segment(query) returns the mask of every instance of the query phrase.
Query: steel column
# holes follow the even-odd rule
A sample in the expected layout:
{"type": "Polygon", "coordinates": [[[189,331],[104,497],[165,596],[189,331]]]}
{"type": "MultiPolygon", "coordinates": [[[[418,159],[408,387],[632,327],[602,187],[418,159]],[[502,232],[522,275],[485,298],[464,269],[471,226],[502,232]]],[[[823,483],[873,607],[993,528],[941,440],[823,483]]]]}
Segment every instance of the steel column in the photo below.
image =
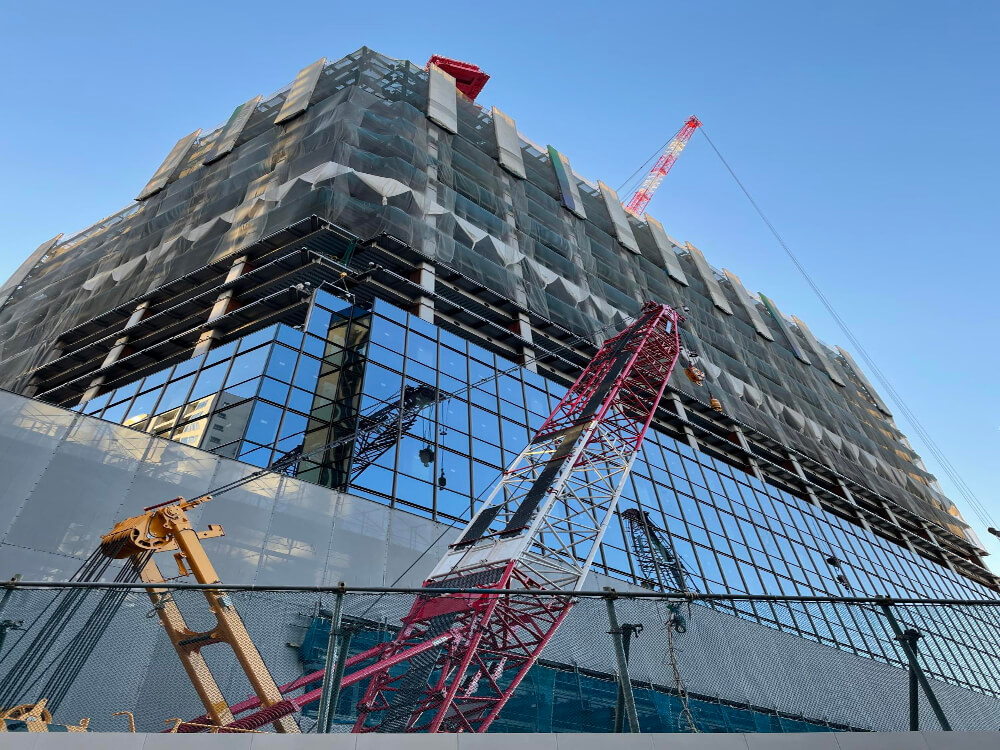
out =
{"type": "Polygon", "coordinates": [[[614,589],[606,588],[608,595],[605,599],[610,627],[609,633],[612,637],[614,644],[618,669],[618,677],[620,693],[623,699],[631,733],[641,733],[640,729],[631,680],[628,671],[628,659],[625,650],[622,637],[622,630],[618,623],[614,602],[614,589]]]}
{"type": "Polygon", "coordinates": [[[321,698],[317,718],[317,733],[330,733],[336,703],[331,704],[331,693],[336,692],[339,697],[340,681],[335,673],[337,667],[341,662],[341,625],[344,596],[343,591],[339,591],[335,594],[333,608],[331,616],[325,661],[321,698]]]}

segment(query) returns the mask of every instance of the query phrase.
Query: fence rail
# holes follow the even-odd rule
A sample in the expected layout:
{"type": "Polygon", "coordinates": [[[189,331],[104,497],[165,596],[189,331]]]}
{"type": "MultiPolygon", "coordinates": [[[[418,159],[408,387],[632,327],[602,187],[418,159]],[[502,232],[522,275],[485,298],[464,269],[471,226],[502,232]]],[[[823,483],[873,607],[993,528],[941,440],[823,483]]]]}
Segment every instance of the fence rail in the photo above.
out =
{"type": "MultiPolygon", "coordinates": [[[[89,731],[128,731],[123,713],[134,716],[137,731],[221,731],[206,709],[205,686],[192,683],[190,654],[195,654],[197,674],[208,674],[234,720],[254,712],[259,686],[217,635],[218,622],[206,602],[218,595],[246,627],[239,644],[259,653],[264,672],[294,709],[288,720],[302,732],[353,731],[367,684],[366,656],[393,639],[416,596],[572,596],[575,602],[562,626],[491,727],[490,732],[751,732],[938,729],[998,730],[1000,726],[1000,600],[912,599],[881,597],[786,596],[654,592],[610,589],[566,592],[456,588],[445,589],[333,586],[257,586],[168,582],[151,587],[140,583],[16,581],[0,584],[0,711],[6,711],[0,731],[26,731],[30,721],[22,715],[43,698],[42,723],[79,729],[85,718],[89,731]],[[172,639],[163,625],[165,616],[180,618],[189,636],[172,639]]],[[[250,723],[255,731],[274,731],[274,725],[250,723]]]]}

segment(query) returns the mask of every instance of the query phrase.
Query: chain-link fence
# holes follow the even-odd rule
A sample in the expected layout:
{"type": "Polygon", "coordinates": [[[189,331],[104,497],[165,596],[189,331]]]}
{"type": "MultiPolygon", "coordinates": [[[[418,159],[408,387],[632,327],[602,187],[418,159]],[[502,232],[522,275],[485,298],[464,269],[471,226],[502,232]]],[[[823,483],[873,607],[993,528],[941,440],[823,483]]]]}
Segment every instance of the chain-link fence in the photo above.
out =
{"type": "MultiPolygon", "coordinates": [[[[696,595],[688,598],[609,591],[577,594],[563,622],[515,689],[508,690],[511,672],[493,668],[500,656],[472,663],[457,690],[472,696],[478,683],[497,679],[496,690],[510,696],[488,728],[492,732],[760,732],[936,729],[993,730],[1000,728],[1000,656],[983,642],[975,648],[940,634],[975,622],[994,628],[999,602],[922,602],[696,595]],[[876,653],[865,651],[858,633],[875,634],[888,647],[876,653]],[[842,624],[827,642],[816,636],[816,622],[842,624]],[[975,674],[952,665],[972,662],[981,667],[975,674]]],[[[360,713],[373,710],[371,686],[418,594],[412,590],[353,590],[217,588],[164,584],[149,592],[140,586],[17,584],[4,587],[0,604],[0,709],[5,710],[2,731],[37,731],[43,725],[104,731],[141,731],[238,731],[354,731],[360,713]]],[[[473,635],[476,624],[427,635],[432,647],[420,688],[445,691],[440,665],[431,659],[473,635]]],[[[468,590],[433,593],[439,606],[517,597],[468,590]]],[[[399,675],[414,656],[393,662],[385,675],[399,675]]]]}

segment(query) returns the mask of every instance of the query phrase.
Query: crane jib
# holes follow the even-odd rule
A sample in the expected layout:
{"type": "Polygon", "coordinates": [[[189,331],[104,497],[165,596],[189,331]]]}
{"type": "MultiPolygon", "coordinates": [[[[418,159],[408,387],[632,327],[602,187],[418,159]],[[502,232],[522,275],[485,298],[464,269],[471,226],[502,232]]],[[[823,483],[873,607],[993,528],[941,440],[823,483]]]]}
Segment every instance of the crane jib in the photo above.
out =
{"type": "MultiPolygon", "coordinates": [[[[585,434],[632,357],[634,352],[628,345],[644,332],[646,326],[656,313],[649,312],[645,315],[594,358],[590,366],[601,365],[607,360],[612,360],[605,368],[600,381],[592,390],[585,405],[574,416],[573,423],[554,432],[545,432],[545,425],[531,442],[535,444],[548,441],[561,434],[562,441],[534,482],[500,534],[507,535],[519,533],[525,529],[566,461],[574,454],[579,439],[585,434]]],[[[502,509],[502,505],[498,504],[484,510],[458,541],[455,546],[467,545],[483,537],[502,509]]]]}

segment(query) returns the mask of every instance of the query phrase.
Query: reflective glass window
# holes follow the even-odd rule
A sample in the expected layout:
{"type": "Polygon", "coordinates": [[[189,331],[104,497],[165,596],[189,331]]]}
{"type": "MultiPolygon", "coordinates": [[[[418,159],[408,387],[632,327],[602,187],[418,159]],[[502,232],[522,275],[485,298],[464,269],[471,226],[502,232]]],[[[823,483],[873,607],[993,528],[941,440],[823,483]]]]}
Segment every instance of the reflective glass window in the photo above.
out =
{"type": "Polygon", "coordinates": [[[245,436],[246,440],[264,445],[273,443],[276,438],[282,414],[281,409],[275,406],[261,402],[258,402],[254,408],[245,436]]]}
{"type": "Polygon", "coordinates": [[[258,394],[258,398],[269,400],[279,405],[284,405],[285,401],[289,392],[289,385],[284,382],[280,382],[271,378],[263,378],[261,384],[258,394]]]}
{"type": "Polygon", "coordinates": [[[132,403],[123,422],[127,426],[140,426],[152,414],[160,395],[160,390],[152,390],[138,395],[132,403]]]}
{"type": "Polygon", "coordinates": [[[234,341],[211,349],[206,356],[204,366],[207,367],[213,364],[229,359],[236,350],[238,341],[234,341]]]}
{"type": "Polygon", "coordinates": [[[406,346],[406,357],[433,369],[437,366],[437,346],[436,342],[426,337],[411,331],[407,337],[406,346]]]}
{"type": "Polygon", "coordinates": [[[233,361],[226,382],[226,388],[262,374],[270,351],[266,346],[238,355],[233,361]]]}
{"type": "Polygon", "coordinates": [[[81,405],[81,408],[84,414],[93,415],[99,413],[108,403],[110,398],[113,394],[113,392],[109,392],[99,396],[81,405]]]}
{"type": "Polygon", "coordinates": [[[189,393],[194,381],[194,375],[192,374],[178,380],[174,380],[165,387],[163,394],[156,408],[157,413],[159,413],[179,407],[187,402],[189,393]]]}
{"type": "Polygon", "coordinates": [[[227,362],[204,368],[198,375],[190,396],[192,400],[201,398],[216,393],[221,389],[227,370],[227,362]]]}
{"type": "Polygon", "coordinates": [[[473,405],[471,412],[472,420],[472,434],[478,439],[500,446],[499,417],[495,414],[473,405]]]}
{"type": "Polygon", "coordinates": [[[272,347],[265,372],[268,376],[287,383],[291,382],[298,353],[284,346],[278,345],[272,347]]]}
{"type": "Polygon", "coordinates": [[[160,371],[152,374],[143,379],[143,381],[139,388],[140,391],[145,392],[162,385],[168,381],[173,369],[172,367],[168,367],[160,371]]]}
{"type": "Polygon", "coordinates": [[[272,340],[276,333],[276,326],[272,326],[243,337],[239,341],[238,351],[241,353],[246,352],[261,344],[272,340]]]}
{"type": "Polygon", "coordinates": [[[316,382],[320,372],[321,365],[321,361],[307,356],[300,356],[293,381],[295,386],[309,390],[315,390],[316,382]]]}
{"type": "Polygon", "coordinates": [[[306,328],[307,332],[317,336],[322,339],[325,339],[330,326],[331,318],[331,312],[321,307],[314,306],[310,312],[308,323],[306,328]]]}

